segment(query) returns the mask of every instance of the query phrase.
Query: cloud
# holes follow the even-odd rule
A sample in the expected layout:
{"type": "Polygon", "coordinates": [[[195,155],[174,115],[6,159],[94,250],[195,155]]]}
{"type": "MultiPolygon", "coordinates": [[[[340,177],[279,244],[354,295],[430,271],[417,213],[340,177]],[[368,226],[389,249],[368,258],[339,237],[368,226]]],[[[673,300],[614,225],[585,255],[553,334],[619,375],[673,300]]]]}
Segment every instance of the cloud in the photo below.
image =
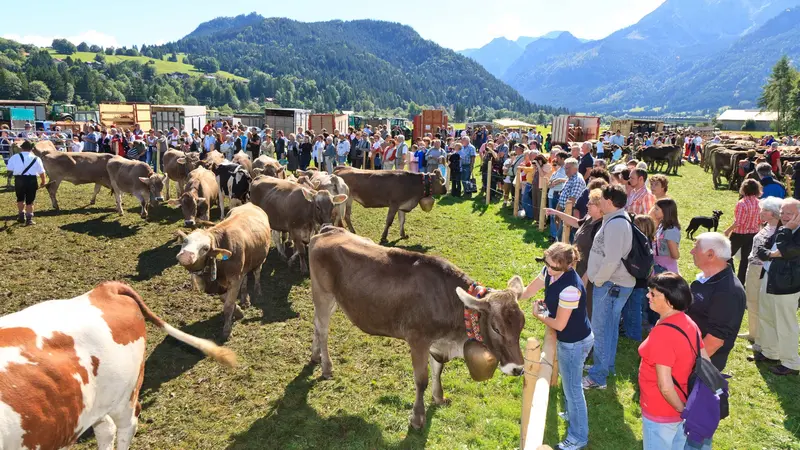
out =
{"type": "Polygon", "coordinates": [[[115,37],[103,33],[95,30],[86,30],[77,35],[67,36],[20,35],[16,34],[5,34],[1,37],[8,39],[27,44],[31,44],[40,47],[49,47],[54,39],[59,38],[65,38],[76,45],[82,42],[92,45],[98,45],[104,47],[117,47],[120,45],[115,37]]]}

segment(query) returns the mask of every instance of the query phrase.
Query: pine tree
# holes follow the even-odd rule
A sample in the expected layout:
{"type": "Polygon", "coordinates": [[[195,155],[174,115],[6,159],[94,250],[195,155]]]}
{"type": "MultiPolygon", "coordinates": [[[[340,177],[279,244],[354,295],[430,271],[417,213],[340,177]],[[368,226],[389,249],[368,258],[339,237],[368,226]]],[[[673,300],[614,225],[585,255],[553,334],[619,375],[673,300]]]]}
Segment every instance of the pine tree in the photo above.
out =
{"type": "Polygon", "coordinates": [[[767,110],[777,112],[777,119],[775,125],[776,132],[780,134],[786,132],[789,124],[792,102],[791,95],[798,78],[798,72],[791,65],[788,57],[785,54],[776,64],[773,68],[772,73],[767,83],[764,87],[760,98],[758,104],[762,111],[767,110]]]}

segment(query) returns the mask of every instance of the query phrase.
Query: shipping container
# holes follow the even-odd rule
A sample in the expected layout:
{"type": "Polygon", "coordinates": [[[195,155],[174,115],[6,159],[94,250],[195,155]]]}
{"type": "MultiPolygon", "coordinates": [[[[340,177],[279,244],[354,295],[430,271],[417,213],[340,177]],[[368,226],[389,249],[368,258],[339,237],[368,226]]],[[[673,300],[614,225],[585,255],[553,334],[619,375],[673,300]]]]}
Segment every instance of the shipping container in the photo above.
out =
{"type": "Polygon", "coordinates": [[[162,130],[165,134],[173,127],[177,128],[180,132],[184,131],[191,133],[194,129],[201,130],[205,125],[207,121],[206,106],[182,105],[151,105],[151,116],[152,120],[151,127],[156,130],[162,130]]]}
{"type": "Polygon", "coordinates": [[[654,132],[658,133],[664,131],[664,122],[655,120],[629,119],[624,120],[616,120],[611,123],[610,131],[615,134],[618,129],[623,136],[628,136],[629,133],[650,133],[654,132]]]}
{"type": "Polygon", "coordinates": [[[306,129],[309,124],[309,117],[312,111],[304,109],[284,108],[267,108],[265,111],[266,124],[274,133],[281,129],[286,136],[290,133],[296,133],[298,128],[306,129]]]}
{"type": "Polygon", "coordinates": [[[421,138],[429,133],[434,135],[442,130],[446,130],[448,123],[448,117],[446,112],[442,110],[424,110],[421,114],[417,115],[414,119],[413,137],[414,141],[421,138]]]}
{"type": "Polygon", "coordinates": [[[600,117],[590,116],[575,116],[563,115],[554,118],[552,128],[552,144],[565,145],[572,142],[580,142],[594,140],[598,139],[600,128],[600,117]]]}
{"type": "MultiPolygon", "coordinates": [[[[47,120],[46,107],[46,103],[44,102],[24,100],[0,100],[0,107],[9,107],[23,109],[33,110],[34,112],[36,122],[41,122],[47,120]]],[[[32,124],[35,121],[31,121],[32,124]]]]}
{"type": "Polygon", "coordinates": [[[100,123],[107,128],[113,127],[132,130],[137,122],[143,131],[147,132],[152,128],[151,123],[151,108],[150,104],[144,103],[103,103],[99,104],[100,123]]]}
{"type": "Polygon", "coordinates": [[[336,129],[341,133],[347,132],[349,119],[347,114],[311,114],[309,117],[309,124],[308,129],[314,130],[315,134],[321,134],[324,130],[331,135],[336,129]]]}

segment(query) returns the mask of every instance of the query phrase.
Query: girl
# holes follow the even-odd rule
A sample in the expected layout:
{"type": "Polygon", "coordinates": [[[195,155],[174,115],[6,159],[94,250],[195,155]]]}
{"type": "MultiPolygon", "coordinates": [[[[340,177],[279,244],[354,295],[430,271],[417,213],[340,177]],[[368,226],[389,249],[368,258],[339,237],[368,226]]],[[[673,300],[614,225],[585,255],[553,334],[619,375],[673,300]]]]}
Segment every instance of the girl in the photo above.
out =
{"type": "Polygon", "coordinates": [[[678,211],[676,202],[669,198],[663,198],[656,202],[650,214],[657,226],[655,237],[653,241],[655,270],[658,273],[667,271],[679,273],[678,264],[678,260],[680,255],[679,246],[681,237],[680,224],[678,218],[678,211]]]}
{"type": "MultiPolygon", "coordinates": [[[[642,340],[642,330],[643,326],[649,324],[649,313],[646,307],[647,283],[647,279],[636,279],[636,284],[623,309],[622,315],[623,319],[623,329],[626,337],[638,342],[642,340]]],[[[647,215],[637,215],[634,219],[634,225],[648,238],[648,242],[652,243],[656,229],[653,219],[647,215]]]]}

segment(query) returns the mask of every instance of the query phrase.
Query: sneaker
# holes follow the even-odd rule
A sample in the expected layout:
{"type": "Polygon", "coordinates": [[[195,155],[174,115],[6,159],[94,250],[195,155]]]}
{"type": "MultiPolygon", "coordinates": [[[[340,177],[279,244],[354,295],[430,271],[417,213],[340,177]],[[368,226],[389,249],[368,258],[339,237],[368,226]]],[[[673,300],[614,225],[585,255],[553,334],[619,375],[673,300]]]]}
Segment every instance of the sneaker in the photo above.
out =
{"type": "Polygon", "coordinates": [[[32,216],[30,217],[28,217],[25,222],[25,226],[29,226],[37,224],[36,223],[33,218],[32,216]]]}
{"type": "Polygon", "coordinates": [[[601,390],[605,390],[607,386],[605,384],[601,385],[592,380],[589,376],[585,376],[582,380],[582,386],[584,390],[597,389],[601,390]]]}
{"type": "Polygon", "coordinates": [[[571,438],[567,437],[566,439],[557,445],[556,450],[579,450],[585,448],[587,444],[581,444],[574,442],[571,438]]]}
{"type": "Polygon", "coordinates": [[[569,419],[568,412],[563,411],[558,413],[558,417],[564,421],[569,423],[569,419]]]}
{"type": "Polygon", "coordinates": [[[749,345],[745,348],[749,351],[757,352],[761,352],[762,349],[760,345],[755,343],[751,345],[749,345]]]}

